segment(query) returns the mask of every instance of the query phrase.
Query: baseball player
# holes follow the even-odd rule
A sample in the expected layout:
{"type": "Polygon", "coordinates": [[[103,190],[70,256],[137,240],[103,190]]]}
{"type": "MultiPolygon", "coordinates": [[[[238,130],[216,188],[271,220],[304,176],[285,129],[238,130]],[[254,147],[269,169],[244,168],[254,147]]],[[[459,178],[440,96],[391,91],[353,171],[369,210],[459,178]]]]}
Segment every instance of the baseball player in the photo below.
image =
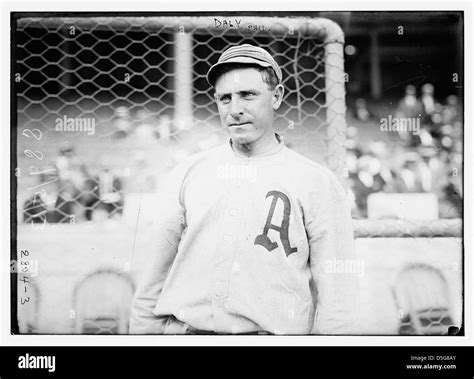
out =
{"type": "Polygon", "coordinates": [[[330,171],[287,148],[273,126],[274,113],[280,106],[284,92],[281,69],[269,53],[260,47],[245,44],[228,48],[208,71],[207,80],[215,89],[215,98],[223,127],[228,131],[230,138],[227,144],[193,156],[176,167],[168,179],[167,188],[163,193],[156,228],[156,243],[150,248],[147,268],[141,279],[132,306],[129,332],[138,334],[357,334],[358,283],[356,273],[344,269],[353,259],[353,236],[349,204],[342,186],[330,171]]]}

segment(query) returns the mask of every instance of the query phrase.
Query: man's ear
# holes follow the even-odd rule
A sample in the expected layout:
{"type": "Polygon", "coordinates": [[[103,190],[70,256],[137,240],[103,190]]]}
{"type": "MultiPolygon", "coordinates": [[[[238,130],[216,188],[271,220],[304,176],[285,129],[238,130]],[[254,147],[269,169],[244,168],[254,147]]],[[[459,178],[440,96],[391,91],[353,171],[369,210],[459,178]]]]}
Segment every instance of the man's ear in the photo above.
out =
{"type": "Polygon", "coordinates": [[[284,88],[282,84],[278,84],[273,91],[273,102],[272,106],[275,111],[278,110],[282,102],[284,93],[284,88]]]}

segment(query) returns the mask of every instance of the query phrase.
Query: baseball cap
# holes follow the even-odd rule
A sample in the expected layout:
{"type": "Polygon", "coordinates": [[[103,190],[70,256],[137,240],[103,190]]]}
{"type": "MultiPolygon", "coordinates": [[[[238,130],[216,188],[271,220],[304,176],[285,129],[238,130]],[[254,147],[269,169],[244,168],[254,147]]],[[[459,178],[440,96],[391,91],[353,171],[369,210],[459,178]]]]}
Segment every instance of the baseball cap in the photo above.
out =
{"type": "Polygon", "coordinates": [[[224,51],[219,58],[217,63],[210,68],[207,74],[207,81],[213,87],[217,78],[218,68],[230,63],[255,64],[265,68],[270,66],[275,72],[280,84],[282,80],[282,73],[281,69],[269,52],[262,48],[248,44],[241,44],[243,45],[233,46],[224,51]]]}

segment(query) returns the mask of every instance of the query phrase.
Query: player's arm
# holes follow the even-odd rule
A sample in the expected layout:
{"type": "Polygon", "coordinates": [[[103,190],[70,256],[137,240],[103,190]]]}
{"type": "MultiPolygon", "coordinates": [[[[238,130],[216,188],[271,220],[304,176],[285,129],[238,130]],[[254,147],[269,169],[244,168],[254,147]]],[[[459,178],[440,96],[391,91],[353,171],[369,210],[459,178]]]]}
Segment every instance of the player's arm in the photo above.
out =
{"type": "Polygon", "coordinates": [[[309,238],[312,281],[316,295],[316,311],[313,324],[312,334],[358,334],[358,326],[359,295],[358,288],[358,269],[362,267],[356,260],[354,252],[354,241],[350,205],[344,190],[332,173],[327,179],[326,186],[320,192],[311,194],[317,198],[311,199],[312,206],[308,215],[305,214],[307,231],[309,238]]]}
{"type": "Polygon", "coordinates": [[[157,215],[153,228],[153,242],[149,247],[146,258],[143,264],[143,270],[140,274],[138,286],[132,303],[129,330],[131,334],[162,334],[166,319],[156,317],[153,312],[165,282],[169,270],[177,253],[179,243],[185,225],[184,210],[180,201],[181,176],[176,168],[167,179],[164,191],[161,191],[159,206],[156,211],[157,215]]]}

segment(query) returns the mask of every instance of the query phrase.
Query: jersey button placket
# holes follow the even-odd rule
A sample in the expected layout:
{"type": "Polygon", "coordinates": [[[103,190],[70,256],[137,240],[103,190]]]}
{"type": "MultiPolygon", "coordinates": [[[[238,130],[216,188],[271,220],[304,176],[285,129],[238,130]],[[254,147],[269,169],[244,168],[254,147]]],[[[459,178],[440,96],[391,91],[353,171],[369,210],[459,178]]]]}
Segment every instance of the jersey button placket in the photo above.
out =
{"type": "MultiPolygon", "coordinates": [[[[238,253],[239,240],[243,237],[241,229],[243,209],[242,209],[245,204],[245,180],[239,177],[232,179],[229,188],[228,199],[226,207],[223,211],[222,228],[223,233],[220,239],[221,253],[217,258],[214,268],[214,275],[211,290],[211,295],[213,308],[214,326],[215,330],[227,330],[232,319],[226,308],[228,299],[230,280],[235,274],[235,267],[234,262],[238,253]]],[[[240,160],[234,163],[239,165],[248,164],[248,159],[240,160]]]]}
{"type": "Polygon", "coordinates": [[[222,225],[222,235],[220,238],[219,247],[214,266],[212,282],[210,293],[212,300],[214,323],[215,329],[222,330],[228,320],[228,316],[225,307],[225,302],[228,296],[229,281],[231,274],[232,262],[236,247],[237,229],[239,224],[238,209],[238,200],[239,186],[235,185],[236,181],[233,182],[229,189],[229,196],[227,205],[223,212],[222,225]]]}

